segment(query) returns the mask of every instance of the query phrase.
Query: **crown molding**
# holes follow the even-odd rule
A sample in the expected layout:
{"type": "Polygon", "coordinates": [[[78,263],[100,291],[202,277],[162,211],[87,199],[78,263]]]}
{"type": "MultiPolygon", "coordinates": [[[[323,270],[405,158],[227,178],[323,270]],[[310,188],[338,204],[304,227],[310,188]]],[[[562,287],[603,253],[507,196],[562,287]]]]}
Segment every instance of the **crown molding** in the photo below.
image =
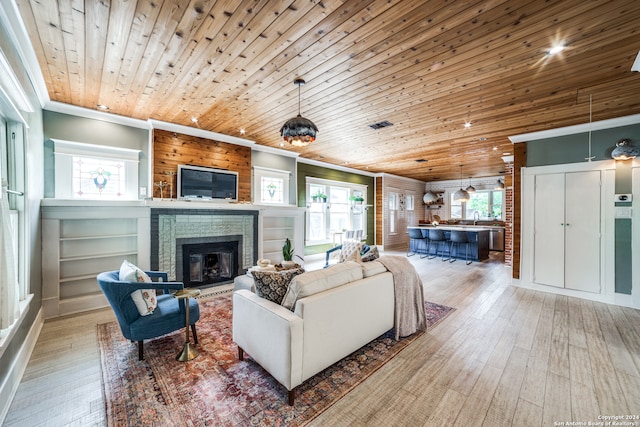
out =
{"type": "Polygon", "coordinates": [[[37,96],[41,109],[50,100],[48,92],[42,72],[34,49],[16,3],[14,0],[0,2],[0,22],[7,32],[11,40],[11,44],[15,48],[37,96]]]}
{"type": "Polygon", "coordinates": [[[256,151],[267,152],[269,153],[287,157],[298,158],[301,153],[289,151],[284,149],[276,148],[263,145],[257,144],[251,148],[256,151]]]}
{"type": "Polygon", "coordinates": [[[636,124],[640,124],[640,114],[626,116],[589,123],[564,127],[517,135],[513,136],[509,136],[509,140],[513,143],[529,142],[537,140],[545,139],[576,134],[619,127],[636,124]]]}
{"type": "Polygon", "coordinates": [[[254,147],[256,143],[254,141],[223,134],[198,128],[160,121],[153,119],[149,119],[148,122],[152,129],[159,129],[194,136],[237,145],[249,147],[254,147]]]}
{"type": "Polygon", "coordinates": [[[358,170],[359,169],[349,168],[344,166],[336,165],[307,158],[299,157],[297,160],[298,162],[312,165],[345,172],[361,175],[372,177],[376,177],[376,174],[370,172],[358,170]]]}
{"type": "Polygon", "coordinates": [[[424,184],[426,182],[412,178],[399,176],[397,175],[381,172],[383,173],[378,173],[373,176],[378,177],[380,177],[385,178],[385,177],[397,179],[407,181],[424,184]]]}
{"type": "Polygon", "coordinates": [[[44,105],[44,110],[66,114],[92,119],[104,121],[117,124],[149,130],[150,126],[147,121],[100,111],[54,101],[49,101],[44,105]]]}

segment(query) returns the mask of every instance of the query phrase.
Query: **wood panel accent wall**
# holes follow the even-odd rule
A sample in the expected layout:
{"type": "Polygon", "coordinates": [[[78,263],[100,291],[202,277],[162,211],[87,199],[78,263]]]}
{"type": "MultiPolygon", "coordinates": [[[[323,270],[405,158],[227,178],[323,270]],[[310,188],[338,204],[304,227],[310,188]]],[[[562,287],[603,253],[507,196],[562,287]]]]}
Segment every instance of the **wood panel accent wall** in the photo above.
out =
{"type": "MultiPolygon", "coordinates": [[[[215,168],[238,172],[238,201],[251,202],[251,148],[193,136],[163,130],[153,129],[153,183],[164,181],[168,183],[173,178],[172,192],[171,197],[177,197],[177,178],[168,174],[168,172],[177,172],[178,164],[186,164],[198,166],[215,168]]],[[[153,197],[160,197],[160,189],[153,185],[153,197]]],[[[169,187],[166,187],[163,191],[165,199],[169,195],[169,187]]]]}
{"type": "Polygon", "coordinates": [[[514,145],[513,185],[513,198],[512,249],[512,277],[516,279],[520,279],[521,251],[521,169],[526,166],[526,151],[527,147],[526,143],[518,143],[514,145]]]}
{"type": "Polygon", "coordinates": [[[382,192],[381,196],[375,199],[381,201],[380,211],[382,212],[382,226],[376,229],[382,236],[382,245],[384,249],[403,249],[408,247],[409,241],[407,227],[411,225],[418,225],[420,221],[424,219],[425,209],[422,200],[425,190],[425,182],[418,181],[393,175],[385,174],[382,178],[382,192]],[[388,201],[390,192],[394,192],[401,196],[414,195],[414,208],[413,217],[409,216],[406,210],[399,209],[396,226],[398,232],[391,234],[389,231],[389,216],[388,201]]]}
{"type": "Polygon", "coordinates": [[[379,246],[383,246],[383,234],[384,236],[383,227],[383,186],[382,177],[376,177],[375,180],[375,244],[379,246]]]}

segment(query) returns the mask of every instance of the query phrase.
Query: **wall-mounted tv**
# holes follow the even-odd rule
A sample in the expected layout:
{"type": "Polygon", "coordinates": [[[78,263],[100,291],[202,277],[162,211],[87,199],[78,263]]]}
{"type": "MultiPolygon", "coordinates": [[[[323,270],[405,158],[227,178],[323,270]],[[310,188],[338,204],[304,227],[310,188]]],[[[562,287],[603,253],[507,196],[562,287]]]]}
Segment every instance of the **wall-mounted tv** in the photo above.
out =
{"type": "Polygon", "coordinates": [[[238,197],[238,173],[230,171],[189,165],[178,165],[177,184],[177,198],[212,200],[218,200],[237,201],[238,197]]]}

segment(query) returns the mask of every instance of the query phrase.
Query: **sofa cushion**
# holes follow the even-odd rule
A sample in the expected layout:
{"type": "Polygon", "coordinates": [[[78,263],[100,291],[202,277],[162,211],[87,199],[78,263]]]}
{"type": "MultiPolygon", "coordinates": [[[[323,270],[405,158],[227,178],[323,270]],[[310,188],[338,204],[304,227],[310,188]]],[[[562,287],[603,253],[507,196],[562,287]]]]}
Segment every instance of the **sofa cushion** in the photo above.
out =
{"type": "Polygon", "coordinates": [[[360,252],[363,246],[362,242],[349,240],[344,242],[341,249],[339,261],[340,262],[350,261],[361,262],[360,252]]]}
{"type": "Polygon", "coordinates": [[[367,278],[372,276],[386,272],[387,270],[385,266],[379,262],[375,261],[368,262],[362,263],[363,277],[367,278]]]}
{"type": "Polygon", "coordinates": [[[295,276],[304,273],[304,269],[300,268],[277,271],[253,271],[254,283],[256,294],[261,297],[269,300],[280,305],[289,287],[290,283],[295,276]]]}
{"type": "Polygon", "coordinates": [[[310,271],[297,276],[292,280],[281,304],[285,307],[293,311],[297,300],[317,293],[343,285],[347,283],[362,279],[363,275],[361,264],[351,261],[346,261],[321,270],[310,271]]]}

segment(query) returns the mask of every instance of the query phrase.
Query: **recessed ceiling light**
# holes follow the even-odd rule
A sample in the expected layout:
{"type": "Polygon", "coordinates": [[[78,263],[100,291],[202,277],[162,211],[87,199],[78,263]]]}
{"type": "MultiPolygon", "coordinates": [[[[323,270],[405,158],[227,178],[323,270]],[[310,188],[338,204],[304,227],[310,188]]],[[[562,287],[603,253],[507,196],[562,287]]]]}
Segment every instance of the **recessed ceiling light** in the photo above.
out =
{"type": "Polygon", "coordinates": [[[198,118],[194,117],[192,117],[191,120],[193,123],[198,123],[198,118]]]}
{"type": "Polygon", "coordinates": [[[245,129],[240,129],[240,134],[245,135],[246,132],[245,129]]]}
{"type": "Polygon", "coordinates": [[[497,151],[498,147],[496,146],[494,146],[493,149],[493,151],[497,151]]]}
{"type": "Polygon", "coordinates": [[[471,127],[471,123],[469,122],[465,122],[464,126],[465,128],[469,128],[471,127]]]}
{"type": "Polygon", "coordinates": [[[547,51],[547,55],[554,55],[558,53],[559,53],[565,49],[565,47],[563,44],[559,43],[560,44],[556,44],[553,46],[547,51]]]}
{"type": "Polygon", "coordinates": [[[99,110],[103,110],[104,111],[109,110],[109,107],[106,105],[102,104],[98,104],[97,107],[99,110]]]}

